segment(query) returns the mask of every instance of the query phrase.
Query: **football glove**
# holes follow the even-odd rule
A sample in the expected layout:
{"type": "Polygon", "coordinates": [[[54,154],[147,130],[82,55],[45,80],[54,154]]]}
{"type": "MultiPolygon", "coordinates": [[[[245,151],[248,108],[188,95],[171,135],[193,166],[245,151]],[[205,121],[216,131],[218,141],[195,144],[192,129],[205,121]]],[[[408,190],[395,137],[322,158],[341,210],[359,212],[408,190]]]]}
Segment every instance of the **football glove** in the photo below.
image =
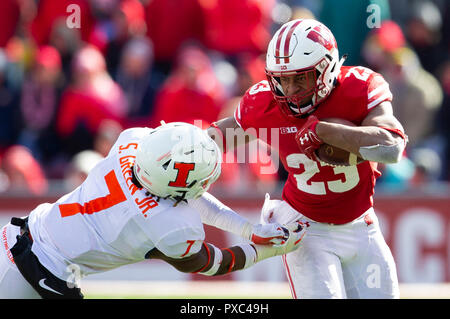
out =
{"type": "Polygon", "coordinates": [[[250,240],[254,243],[260,245],[269,245],[280,246],[284,245],[289,237],[289,230],[278,223],[271,223],[269,224],[258,224],[253,226],[253,228],[250,240]]]}
{"type": "Polygon", "coordinates": [[[316,116],[310,115],[306,122],[300,130],[296,133],[295,138],[301,152],[305,154],[309,159],[313,160],[318,161],[315,151],[320,147],[320,145],[324,143],[318,136],[316,132],[316,126],[319,121],[316,116]]]}
{"type": "Polygon", "coordinates": [[[265,245],[253,245],[256,251],[256,262],[272,257],[286,254],[295,250],[299,248],[300,244],[304,237],[306,233],[306,226],[301,222],[296,222],[292,223],[285,226],[289,233],[289,236],[284,245],[280,246],[272,245],[273,246],[265,245]]]}

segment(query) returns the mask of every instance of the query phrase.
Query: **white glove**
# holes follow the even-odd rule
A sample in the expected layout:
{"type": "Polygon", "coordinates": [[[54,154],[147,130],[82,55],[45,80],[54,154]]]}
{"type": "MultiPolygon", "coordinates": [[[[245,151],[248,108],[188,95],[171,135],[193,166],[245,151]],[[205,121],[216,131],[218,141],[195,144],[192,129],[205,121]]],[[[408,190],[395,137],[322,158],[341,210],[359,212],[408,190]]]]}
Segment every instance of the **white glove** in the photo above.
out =
{"type": "Polygon", "coordinates": [[[272,200],[271,201],[270,196],[267,192],[265,195],[265,200],[263,206],[261,210],[260,223],[265,224],[267,224],[273,222],[273,219],[274,209],[279,206],[282,202],[281,200],[272,200]]]}
{"type": "Polygon", "coordinates": [[[301,222],[295,222],[287,225],[286,226],[289,232],[289,237],[284,245],[280,246],[259,245],[255,244],[253,245],[256,251],[257,256],[255,262],[259,262],[260,261],[274,256],[283,255],[288,253],[294,251],[300,247],[300,244],[306,233],[306,225],[301,222]]]}
{"type": "Polygon", "coordinates": [[[284,227],[278,223],[272,223],[268,224],[257,224],[252,227],[252,233],[249,239],[255,244],[264,245],[272,245],[277,246],[284,245],[289,237],[289,230],[284,227]]]}

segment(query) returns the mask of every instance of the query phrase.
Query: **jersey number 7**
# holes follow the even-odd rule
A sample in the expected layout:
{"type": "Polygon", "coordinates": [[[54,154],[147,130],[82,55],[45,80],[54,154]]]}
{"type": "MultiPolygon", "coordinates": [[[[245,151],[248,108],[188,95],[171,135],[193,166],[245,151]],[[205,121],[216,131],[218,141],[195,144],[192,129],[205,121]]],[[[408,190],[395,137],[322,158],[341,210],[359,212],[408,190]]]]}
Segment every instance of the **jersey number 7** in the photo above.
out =
{"type": "Polygon", "coordinates": [[[124,193],[121,188],[113,169],[104,177],[109,193],[105,196],[96,198],[85,203],[84,204],[76,203],[63,204],[59,205],[60,213],[63,218],[66,217],[72,216],[79,213],[82,214],[91,214],[107,209],[120,203],[125,201],[126,197],[124,193]]]}

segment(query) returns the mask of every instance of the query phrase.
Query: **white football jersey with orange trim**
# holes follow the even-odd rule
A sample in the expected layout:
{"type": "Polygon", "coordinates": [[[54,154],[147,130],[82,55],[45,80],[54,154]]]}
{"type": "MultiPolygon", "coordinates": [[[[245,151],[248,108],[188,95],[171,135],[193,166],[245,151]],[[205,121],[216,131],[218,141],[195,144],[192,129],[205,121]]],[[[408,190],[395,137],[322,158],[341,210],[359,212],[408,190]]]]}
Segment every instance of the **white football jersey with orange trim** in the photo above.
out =
{"type": "Polygon", "coordinates": [[[70,276],[74,265],[79,267],[81,276],[113,269],[119,266],[144,260],[146,253],[155,247],[169,257],[180,258],[198,252],[205,237],[204,229],[198,212],[184,202],[173,208],[174,200],[157,199],[146,195],[145,189],[138,189],[131,181],[132,175],[131,170],[140,138],[151,132],[150,128],[135,128],[126,130],[122,133],[106,158],[96,165],[82,185],[52,204],[48,203],[41,204],[29,214],[29,227],[34,241],[32,249],[42,264],[55,275],[64,280],[70,276]]]}

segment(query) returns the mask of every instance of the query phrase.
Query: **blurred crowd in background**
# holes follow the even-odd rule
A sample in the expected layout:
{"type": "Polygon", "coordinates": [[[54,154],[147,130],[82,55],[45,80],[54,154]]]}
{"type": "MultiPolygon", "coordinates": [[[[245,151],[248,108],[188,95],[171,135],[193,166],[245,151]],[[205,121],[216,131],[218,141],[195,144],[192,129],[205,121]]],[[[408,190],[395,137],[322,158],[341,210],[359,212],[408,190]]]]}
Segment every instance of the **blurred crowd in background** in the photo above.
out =
{"type": "MultiPolygon", "coordinates": [[[[315,18],[326,24],[335,35],[341,56],[345,53],[349,55],[345,65],[362,65],[381,73],[389,83],[393,96],[394,113],[404,126],[409,138],[409,144],[403,160],[399,164],[379,166],[383,174],[376,186],[400,191],[413,187],[423,186],[435,181],[450,181],[450,105],[450,1],[443,0],[194,0],[0,0],[0,192],[26,192],[37,195],[46,195],[53,181],[63,181],[64,188],[73,189],[84,179],[87,173],[109,150],[123,129],[136,126],[156,127],[162,119],[167,122],[183,121],[208,127],[211,122],[232,115],[240,98],[251,85],[264,79],[265,52],[271,36],[283,23],[295,18],[315,18]]],[[[260,172],[262,166],[275,165],[267,155],[261,154],[259,159],[249,164],[225,163],[222,176],[218,183],[237,190],[275,187],[287,177],[283,168],[275,166],[270,174],[260,172]]]]}

